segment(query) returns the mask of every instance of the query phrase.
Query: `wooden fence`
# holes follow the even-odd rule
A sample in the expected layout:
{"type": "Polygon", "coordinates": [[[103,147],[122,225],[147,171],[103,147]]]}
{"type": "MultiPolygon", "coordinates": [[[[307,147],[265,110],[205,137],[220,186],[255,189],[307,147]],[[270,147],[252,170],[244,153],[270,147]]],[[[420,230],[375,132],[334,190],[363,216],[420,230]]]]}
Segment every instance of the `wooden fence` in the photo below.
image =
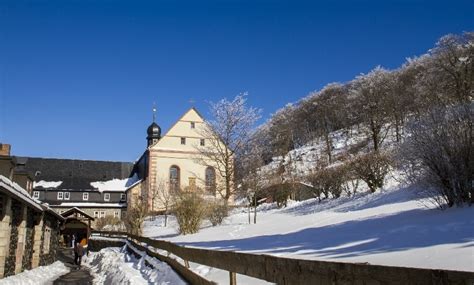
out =
{"type": "Polygon", "coordinates": [[[334,262],[286,258],[269,255],[213,250],[180,246],[170,242],[143,237],[121,232],[114,232],[94,231],[93,235],[115,238],[122,238],[126,239],[139,250],[148,252],[147,254],[167,263],[185,279],[192,284],[215,284],[189,270],[189,262],[192,262],[228,271],[231,285],[237,284],[236,273],[241,274],[279,284],[312,284],[316,285],[337,284],[404,284],[409,285],[414,284],[461,285],[474,285],[474,272],[469,272],[412,268],[353,263],[334,262]],[[151,248],[168,252],[165,254],[158,253],[151,248]],[[171,254],[181,258],[181,262],[169,255],[171,254]]]}

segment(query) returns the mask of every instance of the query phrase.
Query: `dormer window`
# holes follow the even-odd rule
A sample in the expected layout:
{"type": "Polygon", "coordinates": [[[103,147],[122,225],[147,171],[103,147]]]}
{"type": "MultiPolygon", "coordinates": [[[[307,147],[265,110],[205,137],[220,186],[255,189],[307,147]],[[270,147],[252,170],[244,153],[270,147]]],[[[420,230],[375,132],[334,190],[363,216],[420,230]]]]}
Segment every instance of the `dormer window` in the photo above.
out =
{"type": "Polygon", "coordinates": [[[195,122],[190,122],[191,129],[194,129],[195,127],[195,122]]]}
{"type": "Polygon", "coordinates": [[[39,199],[40,195],[39,191],[33,191],[33,198],[35,199],[39,199]]]}
{"type": "Polygon", "coordinates": [[[185,145],[186,143],[186,138],[182,137],[181,138],[181,145],[185,145]]]}
{"type": "Polygon", "coordinates": [[[83,193],[83,200],[85,200],[85,201],[89,199],[89,193],[83,193]]]}
{"type": "Polygon", "coordinates": [[[63,200],[63,192],[58,192],[57,195],[57,200],[63,200]]]}
{"type": "Polygon", "coordinates": [[[110,201],[110,193],[105,193],[104,196],[104,201],[110,201]]]}
{"type": "Polygon", "coordinates": [[[70,200],[70,192],[64,192],[64,200],[70,200]]]}

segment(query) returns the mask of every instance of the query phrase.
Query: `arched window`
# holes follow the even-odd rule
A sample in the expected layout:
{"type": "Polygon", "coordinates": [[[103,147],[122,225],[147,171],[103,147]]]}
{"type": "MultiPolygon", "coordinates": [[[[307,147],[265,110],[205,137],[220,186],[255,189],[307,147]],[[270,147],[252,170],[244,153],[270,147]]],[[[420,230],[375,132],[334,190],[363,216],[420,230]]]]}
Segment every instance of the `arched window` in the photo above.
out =
{"type": "Polygon", "coordinates": [[[216,182],[216,177],[214,168],[209,166],[209,167],[206,168],[205,173],[205,182],[206,190],[210,192],[211,193],[215,194],[216,182]]]}
{"type": "Polygon", "coordinates": [[[180,169],[178,166],[174,165],[170,167],[170,173],[169,175],[170,179],[169,184],[170,182],[170,190],[175,190],[173,191],[179,190],[180,184],[180,169]]]}

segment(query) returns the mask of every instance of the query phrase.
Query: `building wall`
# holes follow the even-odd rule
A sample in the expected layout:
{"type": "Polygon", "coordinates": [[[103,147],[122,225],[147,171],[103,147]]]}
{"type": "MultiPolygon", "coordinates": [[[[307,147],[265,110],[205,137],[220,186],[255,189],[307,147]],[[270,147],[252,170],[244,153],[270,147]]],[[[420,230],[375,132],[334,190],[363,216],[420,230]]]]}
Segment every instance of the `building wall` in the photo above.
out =
{"type": "Polygon", "coordinates": [[[0,211],[0,278],[4,277],[5,269],[5,264],[7,256],[9,252],[10,238],[11,228],[10,224],[11,220],[11,205],[12,199],[6,195],[0,193],[0,199],[2,214],[0,211]]]}
{"type": "Polygon", "coordinates": [[[125,192],[109,191],[100,192],[98,191],[71,191],[58,189],[50,190],[45,190],[35,189],[34,191],[39,192],[39,199],[40,201],[49,203],[51,205],[57,205],[63,203],[69,203],[73,202],[88,203],[86,202],[95,203],[109,203],[114,204],[122,202],[126,204],[126,197],[124,201],[121,198],[121,194],[126,194],[125,192]],[[70,200],[58,200],[58,192],[70,192],[70,200]],[[110,201],[105,201],[104,197],[106,192],[110,194],[110,201]],[[88,200],[83,200],[83,193],[88,193],[88,200]]]}

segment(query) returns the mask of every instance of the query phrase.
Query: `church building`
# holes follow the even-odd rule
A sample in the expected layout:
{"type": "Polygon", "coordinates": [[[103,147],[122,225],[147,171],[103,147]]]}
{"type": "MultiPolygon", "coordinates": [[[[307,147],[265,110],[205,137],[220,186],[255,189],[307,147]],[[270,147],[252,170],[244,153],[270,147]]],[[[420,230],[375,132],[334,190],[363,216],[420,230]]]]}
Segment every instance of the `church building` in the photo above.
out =
{"type": "MultiPolygon", "coordinates": [[[[135,201],[146,201],[148,210],[158,212],[163,210],[163,196],[168,196],[172,193],[179,193],[179,191],[194,191],[209,197],[220,197],[216,190],[224,182],[218,171],[216,163],[202,155],[202,150],[216,144],[211,143],[212,138],[206,135],[208,127],[202,116],[195,108],[191,108],[162,136],[160,127],[155,121],[155,115],[152,123],[147,130],[147,149],[136,162],[131,173],[142,181],[128,190],[128,206],[134,205],[135,201]]],[[[220,145],[224,146],[220,141],[220,145]]]]}

